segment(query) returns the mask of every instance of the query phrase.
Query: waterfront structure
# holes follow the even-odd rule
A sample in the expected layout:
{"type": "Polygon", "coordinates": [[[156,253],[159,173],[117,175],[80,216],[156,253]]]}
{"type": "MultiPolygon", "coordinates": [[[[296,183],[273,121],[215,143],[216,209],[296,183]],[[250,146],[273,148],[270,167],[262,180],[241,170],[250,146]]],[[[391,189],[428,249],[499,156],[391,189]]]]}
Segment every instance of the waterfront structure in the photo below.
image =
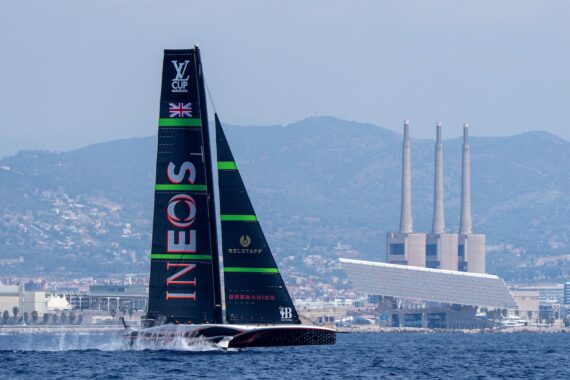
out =
{"type": "Polygon", "coordinates": [[[47,306],[46,291],[27,291],[23,290],[20,295],[20,313],[22,314],[26,313],[30,314],[35,311],[40,316],[47,312],[47,306]]]}
{"type": "Polygon", "coordinates": [[[98,311],[126,310],[141,311],[146,310],[148,297],[148,287],[144,285],[132,284],[124,285],[91,285],[87,293],[72,292],[65,294],[66,299],[74,310],[100,310],[98,311]]]}
{"type": "Polygon", "coordinates": [[[435,268],[449,270],[458,270],[458,235],[453,233],[447,233],[445,227],[444,204],[443,173],[443,156],[442,131],[442,123],[438,122],[436,126],[435,160],[434,175],[434,205],[432,231],[426,237],[426,266],[430,268],[435,268]]]}
{"type": "Polygon", "coordinates": [[[540,302],[539,301],[539,291],[533,290],[511,290],[511,293],[517,304],[519,308],[518,315],[523,321],[535,323],[539,321],[540,302]]]}
{"type": "Polygon", "coordinates": [[[446,303],[451,304],[487,307],[506,309],[518,309],[518,305],[512,297],[503,280],[496,275],[472,273],[426,268],[421,268],[377,262],[341,258],[340,262],[352,283],[355,290],[367,294],[397,297],[405,299],[420,300],[446,303]]]}
{"type": "Polygon", "coordinates": [[[570,282],[566,282],[564,283],[563,292],[563,301],[564,305],[570,305],[570,282]]]}
{"type": "Polygon", "coordinates": [[[556,301],[552,299],[550,300],[545,300],[540,302],[539,309],[539,318],[541,322],[549,324],[554,324],[555,322],[560,320],[561,316],[561,307],[560,303],[556,302],[556,301]]]}
{"type": "Polygon", "coordinates": [[[391,263],[424,267],[426,266],[426,234],[413,232],[412,206],[411,185],[411,152],[409,130],[409,121],[404,121],[404,135],[402,149],[402,176],[401,199],[401,206],[400,227],[398,232],[391,232],[387,233],[387,261],[391,263]]]}
{"type": "Polygon", "coordinates": [[[482,308],[502,310],[517,310],[518,306],[503,281],[497,276],[493,275],[426,268],[341,258],[340,261],[356,291],[369,295],[378,295],[384,302],[384,306],[378,309],[387,314],[385,319],[387,324],[394,327],[424,327],[459,328],[489,327],[488,322],[478,321],[476,312],[482,308]],[[388,313],[391,307],[399,312],[388,313]]]}
{"type": "Polygon", "coordinates": [[[11,316],[14,306],[19,308],[20,304],[20,300],[19,285],[0,285],[0,314],[4,312],[4,311],[8,311],[11,316]]]}
{"type": "Polygon", "coordinates": [[[554,301],[558,303],[564,303],[564,284],[549,284],[547,285],[539,285],[517,286],[512,288],[518,290],[539,291],[539,299],[541,302],[554,301]]]}
{"type": "Polygon", "coordinates": [[[54,294],[52,294],[48,297],[47,302],[47,310],[51,312],[55,311],[57,312],[71,310],[72,306],[71,305],[63,295],[62,296],[54,294]]]}
{"type": "MultiPolygon", "coordinates": [[[[538,298],[539,318],[538,317],[540,323],[553,323],[558,320],[566,318],[570,315],[570,305],[565,303],[567,299],[565,291],[570,290],[570,283],[563,284],[549,284],[539,285],[517,286],[513,286],[511,291],[514,295],[520,292],[532,293],[537,294],[538,298]]],[[[523,312],[520,317],[524,317],[523,312]]]]}
{"type": "Polygon", "coordinates": [[[15,307],[18,307],[18,314],[22,317],[25,313],[30,315],[36,311],[40,317],[47,312],[47,304],[46,293],[43,291],[26,291],[24,284],[20,285],[0,285],[0,314],[7,310],[12,315],[15,307]]]}

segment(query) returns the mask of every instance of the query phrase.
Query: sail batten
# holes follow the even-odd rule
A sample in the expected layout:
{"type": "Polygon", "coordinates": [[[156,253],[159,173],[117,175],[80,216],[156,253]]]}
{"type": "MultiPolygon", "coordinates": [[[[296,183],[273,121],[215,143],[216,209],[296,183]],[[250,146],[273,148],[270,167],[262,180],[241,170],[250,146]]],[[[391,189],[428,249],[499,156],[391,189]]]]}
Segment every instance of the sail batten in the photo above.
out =
{"type": "Polygon", "coordinates": [[[256,222],[257,220],[257,216],[255,215],[246,215],[226,214],[222,214],[221,213],[220,218],[222,222],[240,222],[238,221],[245,222],[256,222]]]}
{"type": "Polygon", "coordinates": [[[237,170],[237,167],[235,162],[233,161],[218,161],[218,170],[237,170]]]}
{"type": "Polygon", "coordinates": [[[207,191],[207,185],[192,184],[190,185],[167,184],[166,184],[156,184],[155,186],[155,190],[160,191],[207,191]]]}
{"type": "Polygon", "coordinates": [[[177,119],[165,118],[159,118],[159,127],[196,127],[201,128],[202,124],[201,119],[195,118],[181,118],[177,119]]]}
{"type": "Polygon", "coordinates": [[[236,267],[224,267],[224,272],[230,272],[251,273],[279,273],[279,272],[278,268],[256,268],[236,267]]]}
{"type": "Polygon", "coordinates": [[[239,324],[255,323],[268,324],[292,324],[301,323],[297,313],[272,254],[243,182],[220,122],[216,114],[216,136],[218,160],[218,172],[221,216],[222,242],[226,307],[226,318],[228,323],[239,324]]]}
{"type": "Polygon", "coordinates": [[[153,259],[163,259],[184,260],[203,260],[210,261],[212,260],[212,256],[211,254],[197,255],[187,255],[167,254],[151,254],[150,258],[153,259]]]}

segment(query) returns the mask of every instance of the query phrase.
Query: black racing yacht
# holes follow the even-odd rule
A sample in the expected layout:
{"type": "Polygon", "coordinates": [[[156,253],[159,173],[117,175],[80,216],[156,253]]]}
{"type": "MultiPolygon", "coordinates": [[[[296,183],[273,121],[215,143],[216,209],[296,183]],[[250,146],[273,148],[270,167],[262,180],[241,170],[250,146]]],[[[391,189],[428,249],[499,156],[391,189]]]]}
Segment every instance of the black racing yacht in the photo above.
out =
{"type": "Polygon", "coordinates": [[[213,170],[204,76],[198,46],[189,50],[166,50],[164,54],[159,125],[148,310],[141,329],[126,335],[131,341],[140,340],[164,341],[181,338],[185,340],[202,339],[230,348],[332,344],[336,341],[335,331],[327,328],[302,324],[265,237],[245,187],[217,114],[215,120],[220,213],[215,206],[213,170]],[[218,250],[218,222],[221,228],[222,267],[218,250]],[[222,271],[224,295],[222,299],[222,271]]]}

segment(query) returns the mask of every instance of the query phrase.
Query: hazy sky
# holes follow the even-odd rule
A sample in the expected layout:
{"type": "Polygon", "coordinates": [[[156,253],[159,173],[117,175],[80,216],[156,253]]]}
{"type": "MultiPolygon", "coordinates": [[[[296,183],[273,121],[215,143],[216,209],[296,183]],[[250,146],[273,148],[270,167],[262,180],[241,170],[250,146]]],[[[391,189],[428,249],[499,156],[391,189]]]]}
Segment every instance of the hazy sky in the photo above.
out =
{"type": "Polygon", "coordinates": [[[570,140],[570,1],[389,1],[325,0],[251,1],[127,0],[57,1],[1,0],[0,5],[0,157],[25,148],[64,150],[113,139],[155,134],[158,111],[162,53],[164,48],[188,48],[200,43],[207,80],[222,120],[234,124],[285,124],[313,115],[327,115],[374,124],[400,131],[403,119],[411,119],[413,137],[432,137],[436,120],[443,120],[445,137],[458,137],[463,120],[470,121],[472,135],[507,135],[541,128],[570,140]]]}

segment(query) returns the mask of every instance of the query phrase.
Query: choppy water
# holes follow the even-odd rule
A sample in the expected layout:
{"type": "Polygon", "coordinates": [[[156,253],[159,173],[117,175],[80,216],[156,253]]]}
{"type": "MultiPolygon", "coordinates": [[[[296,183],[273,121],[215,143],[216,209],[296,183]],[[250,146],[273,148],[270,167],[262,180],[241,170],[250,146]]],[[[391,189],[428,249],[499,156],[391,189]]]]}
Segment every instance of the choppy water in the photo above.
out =
{"type": "Polygon", "coordinates": [[[409,379],[428,378],[495,378],[554,379],[570,379],[570,335],[566,334],[339,334],[337,345],[260,349],[227,352],[205,344],[189,346],[177,341],[169,350],[157,350],[152,347],[129,349],[117,334],[52,334],[0,335],[0,379],[139,379],[182,378],[277,379],[284,380],[315,379],[366,379],[389,378],[409,379]]]}

